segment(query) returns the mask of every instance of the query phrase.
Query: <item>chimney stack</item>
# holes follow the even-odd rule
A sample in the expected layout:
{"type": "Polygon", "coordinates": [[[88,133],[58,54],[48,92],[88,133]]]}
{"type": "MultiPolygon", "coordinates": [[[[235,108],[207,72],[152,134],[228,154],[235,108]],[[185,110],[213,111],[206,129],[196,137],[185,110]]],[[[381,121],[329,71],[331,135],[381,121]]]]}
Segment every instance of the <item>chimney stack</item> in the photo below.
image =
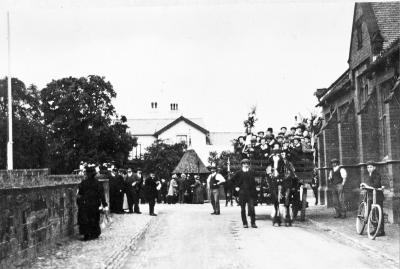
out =
{"type": "Polygon", "coordinates": [[[170,106],[171,111],[178,111],[178,104],[176,103],[171,103],[170,106]]]}

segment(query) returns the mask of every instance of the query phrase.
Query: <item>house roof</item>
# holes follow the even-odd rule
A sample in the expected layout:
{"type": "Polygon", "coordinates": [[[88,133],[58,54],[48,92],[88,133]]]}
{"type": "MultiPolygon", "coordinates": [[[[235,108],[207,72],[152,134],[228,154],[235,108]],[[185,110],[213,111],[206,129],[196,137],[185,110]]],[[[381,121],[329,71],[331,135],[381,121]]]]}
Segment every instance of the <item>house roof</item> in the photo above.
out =
{"type": "Polygon", "coordinates": [[[343,90],[348,88],[350,86],[349,69],[348,69],[334,82],[332,83],[323,95],[321,94],[319,98],[319,103],[315,106],[320,106],[324,104],[325,101],[334,95],[343,90]]]}
{"type": "MultiPolygon", "coordinates": [[[[369,35],[372,41],[376,37],[381,36],[383,39],[382,50],[384,51],[389,48],[392,44],[394,42],[399,38],[400,34],[400,2],[368,2],[356,3],[354,7],[353,23],[352,30],[353,34],[354,24],[356,23],[355,19],[356,10],[359,5],[362,9],[364,20],[367,24],[369,35]]],[[[350,48],[352,47],[353,37],[351,37],[350,48]]],[[[349,51],[349,62],[350,60],[351,48],[349,51]]]]}
{"type": "Polygon", "coordinates": [[[393,42],[400,36],[400,2],[396,1],[397,2],[371,2],[370,4],[375,15],[378,27],[384,39],[383,48],[384,50],[389,47],[390,47],[393,42]]]}
{"type": "Polygon", "coordinates": [[[201,160],[197,154],[193,149],[188,149],[182,157],[180,161],[174,170],[173,173],[185,173],[198,174],[196,173],[202,174],[209,173],[209,171],[201,160]]]}
{"type": "Polygon", "coordinates": [[[175,125],[182,121],[193,127],[197,129],[205,134],[208,134],[209,132],[209,131],[199,125],[192,120],[190,119],[185,118],[184,116],[180,116],[180,117],[171,122],[159,130],[154,133],[155,136],[157,136],[169,129],[175,125]]]}
{"type": "MultiPolygon", "coordinates": [[[[140,119],[128,119],[126,124],[130,127],[129,131],[134,135],[142,135],[153,136],[162,129],[164,128],[173,122],[177,120],[176,118],[144,118],[140,119]]],[[[200,118],[189,118],[191,119],[187,119],[199,126],[204,126],[204,121],[200,118]]],[[[181,118],[180,116],[178,119],[181,118]]]]}

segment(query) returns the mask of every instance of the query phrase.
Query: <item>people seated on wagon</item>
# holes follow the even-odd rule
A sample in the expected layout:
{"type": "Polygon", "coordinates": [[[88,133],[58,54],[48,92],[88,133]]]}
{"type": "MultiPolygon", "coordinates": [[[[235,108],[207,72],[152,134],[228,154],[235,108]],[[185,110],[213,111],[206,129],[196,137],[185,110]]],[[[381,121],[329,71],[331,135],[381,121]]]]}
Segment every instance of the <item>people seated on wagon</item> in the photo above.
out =
{"type": "Polygon", "coordinates": [[[299,136],[300,137],[303,135],[304,127],[303,125],[298,125],[296,128],[295,135],[299,136]]]}
{"type": "Polygon", "coordinates": [[[295,160],[300,160],[302,157],[303,150],[302,149],[302,144],[300,143],[301,139],[299,136],[294,136],[293,140],[293,144],[290,148],[290,153],[292,160],[297,161],[295,160]]]}
{"type": "Polygon", "coordinates": [[[276,138],[277,144],[278,142],[280,146],[282,146],[284,142],[284,133],[280,132],[280,134],[279,132],[276,138]]]}
{"type": "Polygon", "coordinates": [[[273,140],[274,137],[273,130],[274,129],[270,127],[267,129],[266,136],[268,137],[272,137],[273,140]]]}
{"type": "Polygon", "coordinates": [[[294,136],[296,132],[296,127],[291,127],[290,130],[289,135],[290,135],[294,136]]]}
{"type": "Polygon", "coordinates": [[[314,148],[313,150],[311,143],[311,139],[310,136],[304,136],[304,142],[302,144],[302,151],[305,153],[312,153],[314,152],[314,148]]]}
{"type": "Polygon", "coordinates": [[[284,133],[283,134],[285,137],[287,134],[287,127],[284,126],[280,128],[280,133],[284,133]]]}
{"type": "Polygon", "coordinates": [[[244,146],[244,138],[243,136],[239,136],[235,141],[234,139],[234,152],[238,154],[241,154],[243,150],[244,146]]]}
{"type": "Polygon", "coordinates": [[[268,144],[267,145],[266,140],[263,136],[263,138],[261,138],[261,144],[259,146],[259,152],[263,159],[264,158],[268,158],[268,156],[270,152],[268,144]]]}

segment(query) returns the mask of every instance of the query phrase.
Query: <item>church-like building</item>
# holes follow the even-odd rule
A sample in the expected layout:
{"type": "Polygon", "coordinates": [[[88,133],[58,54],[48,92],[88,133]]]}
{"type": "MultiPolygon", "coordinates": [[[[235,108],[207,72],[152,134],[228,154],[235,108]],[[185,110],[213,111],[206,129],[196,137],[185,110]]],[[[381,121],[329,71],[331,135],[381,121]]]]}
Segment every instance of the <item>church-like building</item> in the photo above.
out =
{"type": "Polygon", "coordinates": [[[324,125],[318,135],[320,190],[320,203],[332,206],[332,196],[328,181],[328,176],[331,158],[338,158],[348,172],[348,179],[345,186],[345,195],[349,208],[355,208],[359,201],[359,184],[364,181],[367,174],[365,165],[367,161],[374,161],[383,177],[383,184],[386,188],[385,193],[385,203],[384,207],[389,221],[399,223],[400,219],[400,87],[399,72],[400,2],[355,3],[348,62],[348,69],[334,82],[327,88],[318,89],[315,94],[319,100],[317,106],[321,107],[324,117],[324,125]]]}

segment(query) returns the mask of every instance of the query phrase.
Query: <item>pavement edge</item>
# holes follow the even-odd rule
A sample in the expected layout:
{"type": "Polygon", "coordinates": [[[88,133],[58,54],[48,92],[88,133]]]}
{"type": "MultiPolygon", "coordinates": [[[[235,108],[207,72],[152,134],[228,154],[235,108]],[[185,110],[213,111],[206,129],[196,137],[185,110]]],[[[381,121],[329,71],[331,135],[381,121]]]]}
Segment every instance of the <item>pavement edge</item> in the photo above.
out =
{"type": "Polygon", "coordinates": [[[118,249],[105,261],[105,265],[101,268],[104,269],[116,269],[121,268],[126,260],[126,258],[130,252],[134,252],[137,248],[142,239],[144,239],[145,235],[149,229],[153,224],[155,222],[156,218],[151,218],[146,224],[143,229],[142,229],[134,236],[130,239],[128,243],[123,246],[122,248],[118,249]]]}
{"type": "Polygon", "coordinates": [[[321,231],[328,231],[330,234],[338,236],[346,243],[349,243],[358,247],[362,249],[368,250],[368,251],[373,253],[376,255],[383,257],[392,263],[397,266],[399,265],[399,261],[396,258],[381,252],[379,249],[375,248],[363,243],[356,239],[346,234],[335,229],[328,225],[320,223],[320,222],[307,218],[306,221],[312,224],[318,229],[321,231]]]}

